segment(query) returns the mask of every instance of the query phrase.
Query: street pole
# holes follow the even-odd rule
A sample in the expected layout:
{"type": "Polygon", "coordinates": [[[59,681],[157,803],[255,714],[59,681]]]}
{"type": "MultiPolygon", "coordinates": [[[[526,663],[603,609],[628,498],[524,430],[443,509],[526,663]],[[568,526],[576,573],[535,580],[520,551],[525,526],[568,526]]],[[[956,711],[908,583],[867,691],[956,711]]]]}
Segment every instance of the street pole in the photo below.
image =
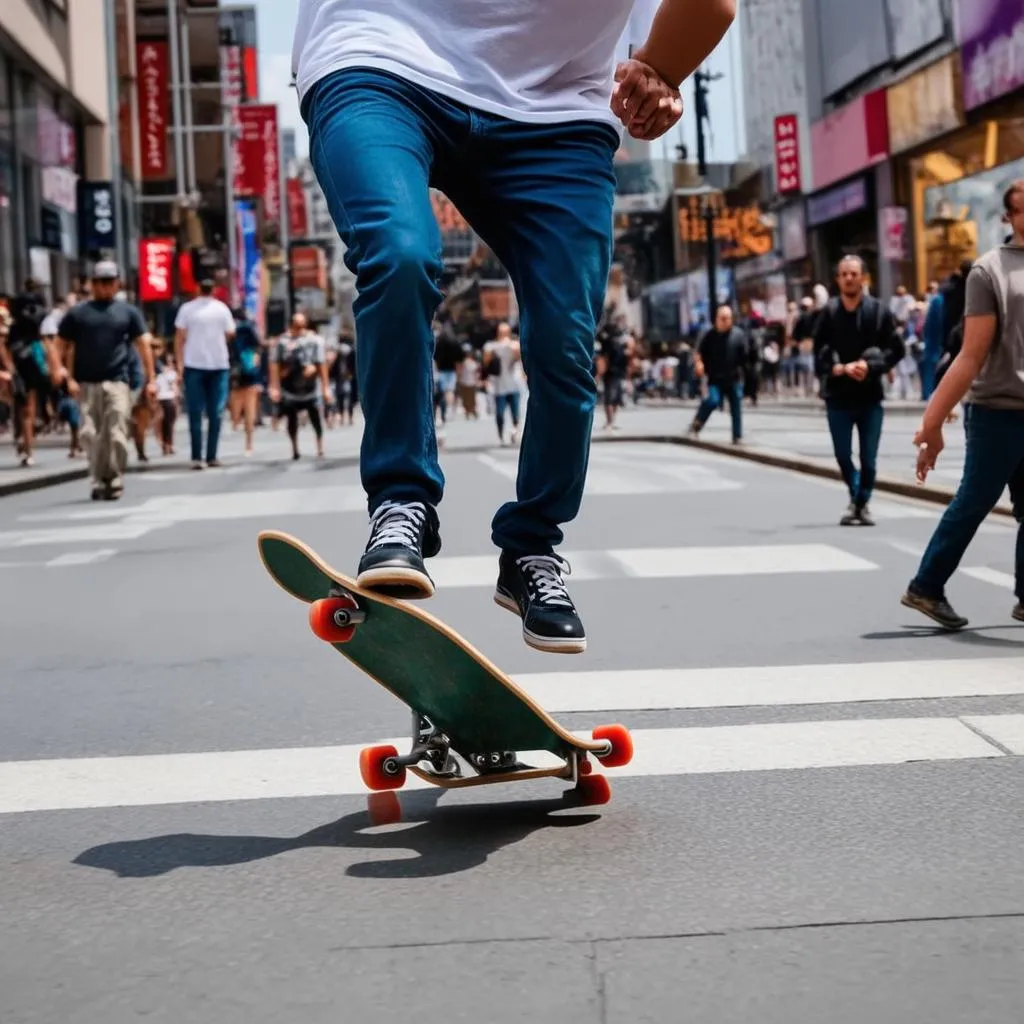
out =
{"type": "Polygon", "coordinates": [[[190,54],[190,28],[189,13],[186,7],[178,24],[179,37],[181,42],[182,84],[184,111],[184,121],[186,160],[185,190],[191,200],[197,190],[195,143],[193,127],[192,69],[190,54]]]}
{"type": "Polygon", "coordinates": [[[107,55],[108,116],[111,194],[111,204],[114,224],[116,260],[127,288],[127,256],[125,240],[125,207],[123,201],[122,157],[120,143],[120,80],[118,72],[118,62],[115,0],[105,0],[104,9],[105,31],[107,55]]]}
{"type": "Polygon", "coordinates": [[[229,293],[230,303],[233,309],[240,305],[241,299],[236,290],[239,256],[237,242],[235,210],[233,150],[233,141],[234,111],[227,107],[223,114],[224,127],[223,131],[224,147],[223,157],[225,182],[226,228],[228,245],[229,293]]]}
{"type": "Polygon", "coordinates": [[[280,129],[277,134],[279,178],[279,188],[280,242],[282,251],[283,267],[286,283],[284,305],[285,303],[285,322],[290,321],[293,303],[292,279],[290,261],[290,246],[291,238],[290,234],[289,207],[286,192],[286,169],[281,158],[282,150],[280,129]]]}
{"type": "MultiPolygon", "coordinates": [[[[709,83],[723,76],[719,74],[713,75],[699,68],[694,75],[695,112],[697,141],[698,171],[706,187],[710,188],[707,178],[708,169],[707,164],[705,134],[705,126],[709,119],[709,110],[707,102],[707,89],[709,83]]],[[[718,304],[716,247],[714,231],[715,213],[710,191],[704,194],[703,210],[706,238],[706,260],[708,284],[709,319],[713,322],[716,308],[718,304]]]]}
{"type": "Polygon", "coordinates": [[[172,107],[174,123],[172,131],[174,144],[177,196],[179,202],[185,196],[184,179],[184,163],[182,137],[181,69],[179,56],[177,0],[167,0],[168,39],[171,61],[171,85],[172,107]]]}

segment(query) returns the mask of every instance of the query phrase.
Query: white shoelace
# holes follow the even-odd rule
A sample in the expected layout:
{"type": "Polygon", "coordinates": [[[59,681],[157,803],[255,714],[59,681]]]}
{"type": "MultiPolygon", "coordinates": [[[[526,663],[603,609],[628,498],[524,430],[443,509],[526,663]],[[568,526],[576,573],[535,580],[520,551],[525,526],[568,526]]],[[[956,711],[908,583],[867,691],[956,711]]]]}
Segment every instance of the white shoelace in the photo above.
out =
{"type": "Polygon", "coordinates": [[[426,506],[421,503],[400,503],[388,501],[379,506],[371,516],[370,522],[372,542],[370,546],[370,550],[389,545],[401,545],[407,547],[417,547],[419,540],[419,535],[426,518],[426,506]]]}
{"type": "Polygon", "coordinates": [[[527,578],[529,586],[534,592],[537,600],[540,604],[573,607],[562,577],[571,574],[569,563],[555,555],[538,555],[519,558],[516,563],[527,578]]]}

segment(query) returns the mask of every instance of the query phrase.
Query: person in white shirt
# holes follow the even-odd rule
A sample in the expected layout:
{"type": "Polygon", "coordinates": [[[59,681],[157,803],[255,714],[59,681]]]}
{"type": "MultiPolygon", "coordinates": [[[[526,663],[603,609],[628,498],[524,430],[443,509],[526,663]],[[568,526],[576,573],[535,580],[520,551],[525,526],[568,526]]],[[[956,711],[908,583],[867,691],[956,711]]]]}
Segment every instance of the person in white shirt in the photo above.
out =
{"type": "Polygon", "coordinates": [[[183,383],[191,438],[191,456],[194,470],[203,469],[202,425],[204,413],[208,422],[206,449],[206,465],[212,467],[220,465],[217,455],[222,416],[228,400],[229,388],[229,342],[235,335],[235,320],[228,306],[213,296],[214,282],[208,277],[199,282],[200,296],[181,305],[175,320],[175,361],[183,383]]]}
{"type": "Polygon", "coordinates": [[[156,398],[161,410],[160,435],[163,455],[174,455],[174,427],[177,415],[179,377],[174,365],[168,361],[160,369],[156,378],[156,398]]]}
{"type": "Polygon", "coordinates": [[[616,64],[634,12],[634,0],[338,0],[300,0],[292,64],[303,118],[309,127],[311,161],[356,276],[360,398],[365,419],[360,469],[370,511],[370,536],[358,568],[359,584],[402,597],[430,597],[435,589],[423,561],[441,550],[437,511],[444,489],[432,412],[432,318],[440,300],[441,246],[429,188],[442,190],[510,272],[521,310],[522,356],[531,391],[516,488],[517,499],[500,508],[492,521],[492,538],[500,553],[495,602],[522,617],[525,642],[540,650],[578,654],[586,648],[585,631],[563,581],[569,566],[555,554],[565,524],[577,516],[583,494],[596,396],[593,361],[596,328],[602,314],[612,251],[613,161],[624,127],[635,140],[658,140],[683,114],[679,86],[708,56],[735,18],[736,0],[661,0],[645,42],[616,64]]]}

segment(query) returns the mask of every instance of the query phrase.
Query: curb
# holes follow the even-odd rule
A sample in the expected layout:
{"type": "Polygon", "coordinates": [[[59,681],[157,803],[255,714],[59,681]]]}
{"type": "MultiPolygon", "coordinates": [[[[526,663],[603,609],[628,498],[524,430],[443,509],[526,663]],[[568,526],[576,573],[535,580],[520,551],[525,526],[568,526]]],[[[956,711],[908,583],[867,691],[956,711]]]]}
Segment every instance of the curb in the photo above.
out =
{"type": "MultiPolygon", "coordinates": [[[[623,436],[594,438],[601,443],[638,442],[669,444],[702,450],[761,465],[785,469],[806,475],[842,482],[842,477],[838,468],[813,460],[692,438],[687,436],[661,435],[627,435],[623,436]]],[[[950,503],[956,492],[952,489],[928,485],[920,485],[889,477],[879,476],[876,480],[875,491],[893,494],[944,506],[950,503]]],[[[1013,518],[1012,510],[1004,505],[997,505],[991,513],[1008,518],[1013,518]]]]}

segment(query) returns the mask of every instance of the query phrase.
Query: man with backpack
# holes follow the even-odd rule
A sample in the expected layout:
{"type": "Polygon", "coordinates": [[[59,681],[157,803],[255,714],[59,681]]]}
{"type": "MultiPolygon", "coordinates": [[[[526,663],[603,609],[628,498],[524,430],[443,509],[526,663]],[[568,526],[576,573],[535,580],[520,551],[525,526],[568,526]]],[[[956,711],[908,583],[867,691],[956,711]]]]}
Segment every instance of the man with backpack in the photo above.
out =
{"type": "Polygon", "coordinates": [[[905,348],[892,315],[878,300],[866,294],[864,288],[864,265],[860,257],[851,255],[843,257],[837,268],[838,297],[829,300],[816,325],[814,339],[816,366],[822,385],[835,456],[850,495],[850,505],[840,521],[843,526],[874,525],[868,506],[876,478],[877,455],[883,423],[883,379],[903,358],[905,348]],[[858,433],[860,468],[854,467],[852,439],[855,427],[858,433]]]}

